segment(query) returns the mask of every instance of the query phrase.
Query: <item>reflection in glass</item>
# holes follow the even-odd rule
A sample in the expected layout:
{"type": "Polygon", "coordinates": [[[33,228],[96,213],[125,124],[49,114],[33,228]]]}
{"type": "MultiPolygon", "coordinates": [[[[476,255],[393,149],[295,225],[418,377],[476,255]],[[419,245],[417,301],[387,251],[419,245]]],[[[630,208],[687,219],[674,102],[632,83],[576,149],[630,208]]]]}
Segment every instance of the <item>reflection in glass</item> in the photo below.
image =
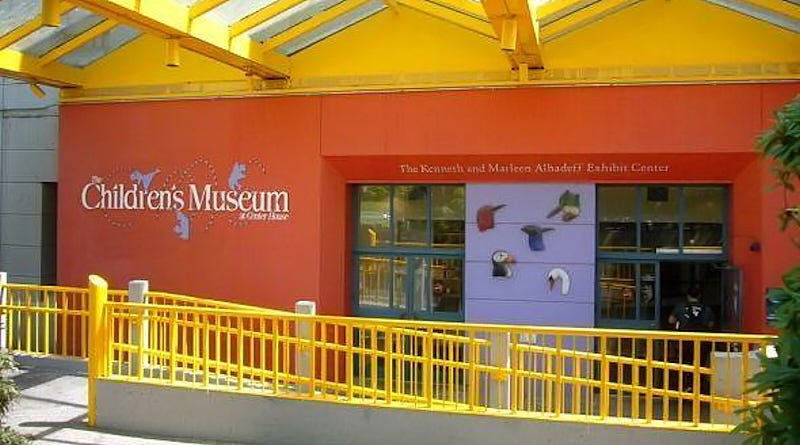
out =
{"type": "Polygon", "coordinates": [[[433,307],[433,312],[460,312],[463,300],[462,279],[463,260],[459,259],[455,259],[433,258],[432,274],[433,286],[432,285],[433,307]]]}
{"type": "Polygon", "coordinates": [[[724,211],[723,201],[724,197],[723,189],[719,187],[686,187],[684,191],[684,202],[685,212],[683,232],[684,253],[708,253],[713,254],[722,252],[724,211]]]}
{"type": "Polygon", "coordinates": [[[393,210],[394,212],[393,219],[395,239],[395,244],[399,246],[425,246],[427,243],[427,207],[428,189],[426,186],[406,185],[408,186],[397,186],[394,190],[393,210]]]}
{"type": "Polygon", "coordinates": [[[602,251],[631,251],[636,249],[636,211],[637,194],[636,187],[598,187],[598,217],[599,223],[598,246],[602,251]]]}
{"type": "Polygon", "coordinates": [[[403,257],[398,257],[393,260],[393,287],[392,306],[401,309],[406,309],[407,305],[407,258],[403,257]]]}
{"type": "Polygon", "coordinates": [[[656,266],[652,263],[644,263],[639,265],[640,269],[639,306],[640,310],[639,319],[650,320],[655,320],[655,304],[656,266]]]}
{"type": "Polygon", "coordinates": [[[389,307],[391,283],[390,264],[390,259],[383,257],[363,256],[358,259],[359,269],[359,277],[358,302],[359,306],[389,307]]]}
{"type": "Polygon", "coordinates": [[[636,319],[636,276],[635,263],[622,263],[600,262],[600,306],[601,318],[610,319],[636,319]]]}
{"type": "Polygon", "coordinates": [[[415,258],[413,277],[414,282],[413,289],[413,302],[415,311],[430,311],[430,297],[432,293],[433,282],[432,282],[431,259],[423,257],[421,258],[415,258]]]}
{"type": "Polygon", "coordinates": [[[430,186],[431,196],[431,209],[433,236],[433,247],[448,248],[463,248],[465,236],[465,188],[461,186],[430,186]]]}
{"type": "Polygon", "coordinates": [[[360,204],[359,213],[359,222],[357,239],[359,247],[376,247],[389,245],[391,241],[389,228],[390,220],[390,186],[361,186],[359,189],[360,204]]]}
{"type": "Polygon", "coordinates": [[[645,194],[642,204],[641,251],[654,251],[658,253],[678,253],[679,238],[678,229],[679,214],[678,203],[678,187],[656,186],[645,187],[645,194]]]}

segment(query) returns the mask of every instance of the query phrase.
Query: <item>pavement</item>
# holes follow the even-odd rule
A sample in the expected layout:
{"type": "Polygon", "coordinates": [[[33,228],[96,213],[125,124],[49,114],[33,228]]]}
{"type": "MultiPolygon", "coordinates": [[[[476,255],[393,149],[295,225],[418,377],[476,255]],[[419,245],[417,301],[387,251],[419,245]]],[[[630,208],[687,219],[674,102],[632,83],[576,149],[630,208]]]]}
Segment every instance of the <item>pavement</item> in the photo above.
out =
{"type": "Polygon", "coordinates": [[[18,356],[19,370],[13,377],[21,396],[12,407],[5,421],[17,431],[32,436],[34,444],[85,445],[93,444],[106,445],[194,445],[223,444],[236,445],[231,442],[211,442],[187,439],[152,437],[116,431],[112,431],[89,427],[87,423],[87,380],[86,363],[81,361],[50,359],[43,359],[18,356]]]}

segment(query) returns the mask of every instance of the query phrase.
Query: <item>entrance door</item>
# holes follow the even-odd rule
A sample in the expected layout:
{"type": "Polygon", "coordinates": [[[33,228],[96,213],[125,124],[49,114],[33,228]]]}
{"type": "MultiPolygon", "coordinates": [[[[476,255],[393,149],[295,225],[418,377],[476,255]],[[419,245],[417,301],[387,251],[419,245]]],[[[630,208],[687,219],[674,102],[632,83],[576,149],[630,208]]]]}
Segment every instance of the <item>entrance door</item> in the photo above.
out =
{"type": "Polygon", "coordinates": [[[597,305],[597,314],[598,326],[605,327],[641,329],[652,329],[657,328],[661,313],[658,262],[599,261],[598,265],[599,301],[597,305]]]}

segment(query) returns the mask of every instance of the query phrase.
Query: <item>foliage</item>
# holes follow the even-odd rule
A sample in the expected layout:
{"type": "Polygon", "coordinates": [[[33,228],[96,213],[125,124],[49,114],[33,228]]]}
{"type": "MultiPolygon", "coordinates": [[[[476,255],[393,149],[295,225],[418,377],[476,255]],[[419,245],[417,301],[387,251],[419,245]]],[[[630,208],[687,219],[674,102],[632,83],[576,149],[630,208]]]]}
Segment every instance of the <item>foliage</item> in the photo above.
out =
{"type": "MultiPolygon", "coordinates": [[[[775,327],[780,332],[775,344],[777,355],[773,357],[760,356],[764,368],[750,379],[752,386],[749,390],[765,397],[757,406],[742,410],[743,422],[733,431],[748,433],[747,444],[777,445],[800,445],[800,267],[796,266],[783,275],[784,287],[772,296],[777,302],[775,327]]],[[[791,226],[800,227],[800,206],[789,204],[790,193],[796,191],[796,185],[800,180],[800,95],[776,113],[776,123],[759,138],[758,144],[763,156],[774,161],[772,171],[784,191],[784,207],[779,216],[782,231],[791,226]]],[[[795,244],[800,248],[800,240],[794,239],[795,244]]]]}
{"type": "MultiPolygon", "coordinates": [[[[800,226],[800,205],[790,205],[788,201],[788,192],[796,192],[796,185],[800,179],[800,95],[775,114],[776,120],[775,125],[763,133],[758,141],[758,145],[764,157],[774,160],[772,171],[779,184],[784,190],[784,208],[779,216],[782,230],[784,230],[791,224],[800,226]]],[[[800,247],[798,240],[794,241],[800,247]]]]}
{"type": "Polygon", "coordinates": [[[12,356],[5,352],[0,352],[0,445],[25,445],[30,443],[30,440],[25,436],[14,431],[9,427],[3,424],[3,420],[8,412],[12,403],[20,396],[11,377],[11,373],[16,370],[16,364],[12,356]]]}

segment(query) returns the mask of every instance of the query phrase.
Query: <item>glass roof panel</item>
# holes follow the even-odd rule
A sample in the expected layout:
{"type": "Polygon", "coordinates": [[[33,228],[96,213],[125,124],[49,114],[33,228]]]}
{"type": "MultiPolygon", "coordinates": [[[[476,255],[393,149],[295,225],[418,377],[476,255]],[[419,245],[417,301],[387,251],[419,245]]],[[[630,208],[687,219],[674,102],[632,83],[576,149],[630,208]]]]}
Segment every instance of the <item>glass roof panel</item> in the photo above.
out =
{"type": "Polygon", "coordinates": [[[105,18],[82,9],[76,9],[66,14],[62,15],[60,27],[42,27],[30,35],[22,39],[11,47],[14,49],[21,51],[26,54],[39,57],[102,22],[105,18]]]}
{"type": "Polygon", "coordinates": [[[230,25],[274,2],[278,0],[229,0],[208,13],[209,16],[218,20],[227,25],[230,25]]]}
{"type": "Polygon", "coordinates": [[[252,39],[263,42],[272,37],[283,32],[315,15],[336,5],[345,0],[307,0],[302,3],[286,10],[255,28],[249,35],[252,39]]]}
{"type": "Polygon", "coordinates": [[[5,0],[0,2],[0,35],[4,35],[36,17],[39,13],[41,8],[39,0],[5,0]]]}
{"type": "Polygon", "coordinates": [[[287,56],[291,55],[309,47],[323,39],[341,31],[356,23],[369,17],[381,11],[387,7],[385,3],[381,0],[373,0],[356,9],[340,16],[316,28],[312,31],[299,36],[276,49],[276,51],[287,56]]]}
{"type": "Polygon", "coordinates": [[[141,35],[141,32],[126,25],[118,25],[107,32],[95,38],[73,51],[65,55],[59,59],[60,62],[74,67],[83,68],[121,47],[141,35]]]}

